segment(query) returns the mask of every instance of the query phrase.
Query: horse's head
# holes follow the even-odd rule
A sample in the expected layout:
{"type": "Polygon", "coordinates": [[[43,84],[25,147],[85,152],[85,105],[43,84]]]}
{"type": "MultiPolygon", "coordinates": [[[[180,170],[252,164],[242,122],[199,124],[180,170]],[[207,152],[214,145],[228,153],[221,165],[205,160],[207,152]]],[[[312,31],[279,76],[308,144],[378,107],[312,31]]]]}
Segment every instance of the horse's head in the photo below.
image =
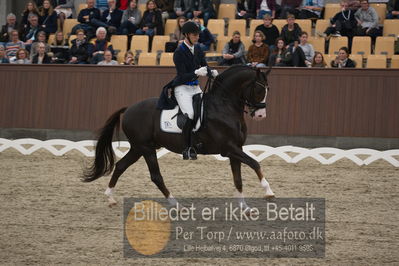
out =
{"type": "Polygon", "coordinates": [[[254,80],[247,91],[245,98],[248,107],[252,118],[256,120],[261,120],[266,118],[266,100],[269,88],[268,85],[267,77],[271,70],[270,67],[266,72],[262,72],[258,67],[256,70],[256,76],[254,80]]]}

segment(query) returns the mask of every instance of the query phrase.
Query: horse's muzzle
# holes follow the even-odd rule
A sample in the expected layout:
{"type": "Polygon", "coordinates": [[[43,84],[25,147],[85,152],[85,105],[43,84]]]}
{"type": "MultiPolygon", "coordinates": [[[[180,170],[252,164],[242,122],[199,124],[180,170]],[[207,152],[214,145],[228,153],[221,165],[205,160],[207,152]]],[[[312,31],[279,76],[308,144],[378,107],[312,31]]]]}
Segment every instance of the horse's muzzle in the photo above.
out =
{"type": "Polygon", "coordinates": [[[252,118],[257,121],[259,121],[265,118],[266,118],[266,108],[261,108],[263,109],[259,109],[254,112],[251,113],[252,118]]]}

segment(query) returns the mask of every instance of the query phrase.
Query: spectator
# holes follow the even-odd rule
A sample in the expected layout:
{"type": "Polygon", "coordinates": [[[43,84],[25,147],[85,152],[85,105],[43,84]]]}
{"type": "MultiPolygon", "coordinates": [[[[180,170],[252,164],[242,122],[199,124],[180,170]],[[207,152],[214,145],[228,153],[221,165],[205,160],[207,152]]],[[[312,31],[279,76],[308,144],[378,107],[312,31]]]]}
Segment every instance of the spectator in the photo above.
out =
{"type": "Polygon", "coordinates": [[[247,28],[249,25],[249,21],[256,18],[256,0],[237,0],[237,10],[236,19],[246,19],[247,24],[247,28]]]}
{"type": "Polygon", "coordinates": [[[105,27],[110,35],[117,33],[115,32],[120,32],[121,29],[120,29],[123,13],[124,12],[116,8],[116,0],[108,0],[108,6],[109,8],[105,10],[102,14],[102,19],[101,17],[102,24],[97,24],[97,26],[100,26],[105,27]]]}
{"type": "Polygon", "coordinates": [[[215,42],[213,35],[211,33],[205,26],[201,25],[201,22],[199,18],[197,17],[192,20],[199,26],[200,30],[198,42],[203,52],[209,51],[210,49],[210,45],[215,42]]]}
{"type": "Polygon", "coordinates": [[[101,13],[105,11],[107,8],[108,10],[108,1],[106,0],[96,0],[96,8],[100,10],[101,13]]]}
{"type": "Polygon", "coordinates": [[[268,45],[264,43],[265,38],[264,34],[260,31],[255,31],[254,36],[254,44],[251,45],[248,50],[247,56],[247,60],[251,66],[256,67],[266,67],[269,57],[269,49],[268,45]]]}
{"type": "Polygon", "coordinates": [[[122,30],[122,34],[126,35],[130,34],[134,34],[138,28],[138,24],[140,23],[141,19],[141,12],[137,7],[137,0],[130,0],[129,2],[129,6],[124,12],[122,18],[122,24],[121,26],[122,30]]]}
{"type": "Polygon", "coordinates": [[[72,40],[72,45],[70,49],[69,58],[69,63],[72,64],[87,64],[87,63],[89,56],[89,45],[88,43],[83,29],[79,29],[76,33],[77,33],[77,38],[74,40],[72,40]]]}
{"type": "Polygon", "coordinates": [[[6,24],[2,26],[0,36],[0,42],[6,43],[10,41],[11,40],[10,35],[13,30],[17,30],[17,26],[16,17],[14,14],[10,13],[9,15],[8,13],[6,20],[7,20],[6,24]]]}
{"type": "Polygon", "coordinates": [[[112,60],[113,56],[112,52],[109,50],[105,50],[104,53],[104,60],[99,62],[98,65],[118,65],[118,62],[114,60],[112,60]]]}
{"type": "Polygon", "coordinates": [[[399,19],[399,0],[389,0],[387,4],[387,19],[399,19]]]}
{"type": "Polygon", "coordinates": [[[348,8],[353,11],[356,12],[360,7],[360,1],[358,0],[346,0],[348,3],[348,8]]]}
{"type": "Polygon", "coordinates": [[[160,9],[162,13],[162,18],[164,22],[167,19],[173,19],[177,18],[176,14],[174,10],[174,1],[172,0],[155,0],[156,6],[160,9]]]}
{"type": "Polygon", "coordinates": [[[292,66],[292,56],[290,52],[286,47],[284,40],[282,38],[278,38],[275,44],[275,48],[269,59],[269,66],[279,66],[281,67],[292,66]]]}
{"type": "Polygon", "coordinates": [[[44,43],[41,42],[37,44],[36,50],[36,54],[32,59],[32,64],[49,64],[51,63],[51,59],[47,54],[45,50],[46,50],[46,47],[44,43]]]}
{"type": "Polygon", "coordinates": [[[299,45],[299,41],[294,41],[294,44],[289,46],[288,49],[288,50],[291,55],[292,61],[291,59],[292,66],[297,67],[305,67],[307,66],[305,62],[306,62],[306,58],[304,53],[300,46],[299,45]]]}
{"type": "Polygon", "coordinates": [[[356,63],[349,58],[349,49],[346,47],[341,47],[339,51],[338,55],[335,60],[331,61],[331,67],[338,68],[354,68],[356,67],[356,63]]]}
{"type": "Polygon", "coordinates": [[[57,30],[57,14],[54,10],[50,2],[50,0],[43,0],[43,5],[39,10],[40,17],[39,18],[39,23],[44,31],[46,32],[47,36],[50,34],[55,33],[57,30]]]}
{"type": "Polygon", "coordinates": [[[45,49],[47,54],[48,53],[51,51],[51,47],[46,42],[46,34],[44,31],[40,31],[37,35],[37,41],[36,41],[31,45],[30,50],[30,60],[34,59],[33,58],[37,53],[37,48],[41,42],[45,44],[45,49]]]}
{"type": "Polygon", "coordinates": [[[204,25],[207,26],[208,20],[215,17],[215,12],[214,12],[212,4],[210,0],[193,0],[191,6],[190,10],[186,15],[188,19],[191,19],[196,17],[201,18],[203,18],[204,22],[204,25]]]}
{"type": "Polygon", "coordinates": [[[146,4],[146,10],[144,13],[139,25],[139,29],[136,32],[136,34],[141,35],[146,35],[150,36],[157,35],[163,35],[163,23],[162,18],[161,11],[158,10],[154,1],[152,0],[148,0],[146,4]]]}
{"type": "Polygon", "coordinates": [[[361,7],[356,11],[355,15],[358,25],[355,31],[355,35],[360,36],[368,36],[372,37],[374,43],[376,38],[379,34],[379,18],[377,13],[374,8],[369,6],[369,4],[368,0],[362,0],[360,1],[361,7]]]}
{"type": "Polygon", "coordinates": [[[6,58],[5,47],[2,45],[0,45],[0,64],[4,64],[9,63],[9,61],[7,57],[6,58]]]}
{"type": "Polygon", "coordinates": [[[19,49],[16,53],[16,56],[11,59],[10,62],[10,63],[15,64],[31,64],[31,61],[27,58],[29,58],[29,52],[27,50],[23,49],[19,49]]]}
{"type": "Polygon", "coordinates": [[[76,25],[72,30],[72,34],[76,33],[78,29],[83,29],[86,33],[89,39],[93,36],[95,31],[97,27],[95,22],[99,22],[102,23],[101,20],[101,14],[100,10],[94,7],[95,0],[88,0],[86,1],[87,5],[87,8],[81,10],[78,16],[78,22],[81,24],[76,25]]]}
{"type": "Polygon", "coordinates": [[[270,50],[274,50],[276,41],[280,34],[278,28],[274,25],[272,23],[273,19],[270,14],[266,14],[263,19],[263,24],[256,27],[255,31],[260,31],[264,34],[265,38],[265,43],[269,46],[270,50]]]}
{"type": "Polygon", "coordinates": [[[281,35],[281,37],[287,45],[291,45],[295,42],[293,41],[298,41],[302,30],[298,24],[296,23],[295,22],[295,16],[291,14],[288,14],[287,19],[287,23],[282,29],[280,37],[281,35]]]}
{"type": "Polygon", "coordinates": [[[327,28],[324,34],[320,34],[324,37],[329,37],[330,35],[335,36],[346,36],[350,39],[350,43],[354,34],[354,30],[356,27],[357,22],[354,15],[356,13],[350,9],[348,4],[346,1],[342,1],[341,4],[342,10],[334,16],[331,20],[331,26],[327,28]]]}
{"type": "Polygon", "coordinates": [[[129,0],[117,0],[116,3],[116,7],[121,10],[123,11],[127,9],[129,5],[129,0]]]}
{"type": "Polygon", "coordinates": [[[306,19],[317,18],[317,19],[321,18],[321,11],[323,10],[324,6],[324,0],[303,0],[300,6],[297,10],[297,15],[298,19],[306,19]]]}
{"type": "Polygon", "coordinates": [[[309,43],[308,42],[308,33],[306,32],[302,32],[300,37],[300,41],[299,46],[302,50],[304,54],[305,58],[305,64],[309,67],[311,66],[314,56],[315,52],[313,46],[309,43]]]}
{"type": "Polygon", "coordinates": [[[121,64],[124,65],[134,65],[134,55],[132,51],[128,50],[125,54],[123,63],[121,64]]]}
{"type": "Polygon", "coordinates": [[[185,37],[182,33],[181,29],[186,22],[188,20],[183,16],[181,16],[176,19],[177,23],[174,33],[170,35],[170,42],[167,42],[165,45],[165,52],[174,52],[179,44],[180,44],[184,41],[185,37]]]}
{"type": "Polygon", "coordinates": [[[282,19],[287,19],[289,14],[294,14],[296,13],[296,9],[300,6],[303,0],[282,0],[281,3],[281,11],[280,18],[282,19]]]}
{"type": "Polygon", "coordinates": [[[6,50],[6,56],[9,58],[16,56],[16,52],[20,49],[24,49],[25,47],[24,43],[23,42],[19,40],[19,35],[17,30],[13,30],[10,35],[11,39],[5,46],[6,50]]]}
{"type": "Polygon", "coordinates": [[[71,18],[73,14],[75,11],[75,1],[73,0],[59,0],[61,1],[56,1],[55,11],[56,11],[59,21],[59,29],[62,30],[63,30],[63,28],[64,22],[66,18],[71,18]]]}
{"type": "Polygon", "coordinates": [[[28,18],[30,14],[34,14],[38,16],[39,18],[39,12],[36,3],[32,0],[28,0],[25,6],[25,9],[22,14],[21,29],[21,31],[23,31],[27,28],[29,27],[29,23],[28,18]]]}
{"type": "Polygon", "coordinates": [[[256,0],[256,5],[257,19],[263,19],[266,14],[268,14],[271,18],[275,18],[276,8],[276,0],[256,0]]]}
{"type": "Polygon", "coordinates": [[[53,54],[53,62],[56,63],[62,64],[67,62],[69,58],[69,48],[67,40],[65,40],[62,30],[55,33],[55,40],[51,43],[50,48],[51,46],[51,51],[53,54]]]}
{"type": "Polygon", "coordinates": [[[241,41],[240,36],[241,38],[240,32],[236,31],[234,32],[233,33],[232,38],[224,47],[222,53],[223,61],[222,59],[221,65],[226,66],[230,66],[236,64],[244,64],[245,62],[244,54],[245,48],[244,44],[241,41]]]}
{"type": "Polygon", "coordinates": [[[21,35],[22,37],[22,41],[24,41],[26,45],[31,45],[37,38],[37,33],[40,31],[42,31],[42,29],[39,25],[39,18],[35,13],[34,15],[33,13],[29,15],[28,20],[28,26],[25,28],[24,29],[21,35]]]}
{"type": "Polygon", "coordinates": [[[311,67],[318,68],[326,68],[327,66],[327,65],[324,59],[323,54],[319,52],[315,52],[315,54],[313,58],[311,67]]]}
{"type": "Polygon", "coordinates": [[[191,5],[191,0],[174,0],[174,11],[177,16],[182,16],[187,17],[188,12],[190,11],[191,5]]]}
{"type": "Polygon", "coordinates": [[[106,50],[110,50],[113,55],[114,53],[112,43],[107,41],[106,37],[107,33],[106,29],[102,27],[99,27],[96,32],[96,39],[92,40],[89,46],[89,54],[92,58],[91,59],[91,64],[96,64],[101,61],[104,60],[104,53],[106,50]]]}

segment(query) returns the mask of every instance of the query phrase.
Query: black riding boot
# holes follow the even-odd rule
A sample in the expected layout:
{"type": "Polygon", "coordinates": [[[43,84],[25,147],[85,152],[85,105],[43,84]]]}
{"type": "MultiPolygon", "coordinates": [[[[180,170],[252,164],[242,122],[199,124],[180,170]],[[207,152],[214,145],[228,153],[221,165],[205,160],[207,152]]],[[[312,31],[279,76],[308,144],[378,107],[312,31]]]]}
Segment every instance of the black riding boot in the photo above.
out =
{"type": "Polygon", "coordinates": [[[184,138],[185,148],[183,151],[182,155],[184,160],[195,160],[197,159],[197,155],[196,151],[194,147],[192,147],[192,139],[191,139],[193,127],[194,127],[193,122],[193,120],[189,119],[188,118],[182,130],[183,138],[184,138]]]}

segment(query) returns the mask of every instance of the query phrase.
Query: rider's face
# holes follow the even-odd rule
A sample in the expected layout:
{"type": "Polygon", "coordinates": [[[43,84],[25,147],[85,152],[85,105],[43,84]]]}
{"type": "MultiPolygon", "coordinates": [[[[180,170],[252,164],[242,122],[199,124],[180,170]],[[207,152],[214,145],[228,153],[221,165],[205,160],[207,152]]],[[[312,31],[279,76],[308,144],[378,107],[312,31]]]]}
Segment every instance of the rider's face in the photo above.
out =
{"type": "Polygon", "coordinates": [[[189,33],[188,36],[189,40],[194,44],[196,44],[198,42],[199,38],[199,34],[197,33],[198,34],[189,33]]]}

